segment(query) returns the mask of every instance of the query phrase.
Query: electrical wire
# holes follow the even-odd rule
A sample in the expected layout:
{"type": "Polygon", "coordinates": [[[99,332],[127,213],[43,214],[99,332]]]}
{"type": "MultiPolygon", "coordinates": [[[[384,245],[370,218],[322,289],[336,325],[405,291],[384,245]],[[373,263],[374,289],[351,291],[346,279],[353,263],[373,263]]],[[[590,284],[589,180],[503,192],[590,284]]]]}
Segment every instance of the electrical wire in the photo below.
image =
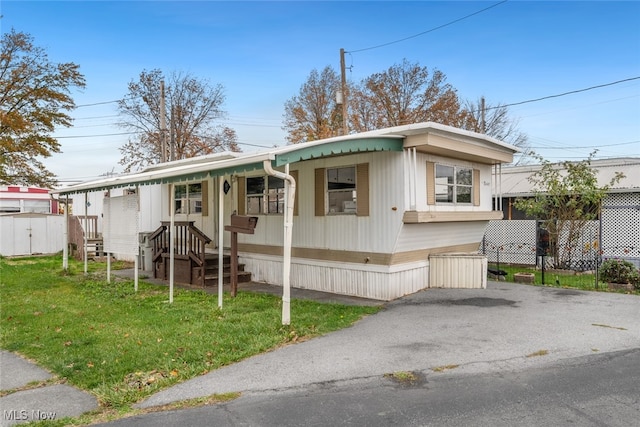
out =
{"type": "MultiPolygon", "coordinates": [[[[485,111],[494,109],[514,106],[529,103],[538,102],[544,100],[561,97],[569,95],[588,91],[609,86],[640,79],[640,76],[636,76],[616,81],[593,86],[581,89],[574,90],[558,94],[550,95],[538,98],[518,102],[507,104],[503,104],[498,106],[485,108],[485,111]]],[[[111,136],[135,134],[138,132],[130,132],[128,133],[105,134],[93,135],[89,135],[58,137],[56,138],[85,138],[94,137],[111,136]]],[[[231,124],[247,126],[264,127],[280,127],[277,125],[250,124],[248,123],[229,123],[231,124]]]]}
{"type": "Polygon", "coordinates": [[[640,75],[635,77],[633,77],[612,82],[593,86],[586,88],[575,90],[553,95],[550,95],[538,98],[517,102],[508,104],[504,104],[499,106],[485,108],[485,112],[487,110],[514,106],[555,98],[569,95],[588,91],[600,88],[614,85],[626,82],[640,79],[640,75]]]}
{"type": "Polygon", "coordinates": [[[406,37],[401,39],[386,43],[366,48],[359,49],[355,50],[345,51],[345,53],[355,53],[379,48],[402,42],[410,39],[418,37],[422,35],[427,34],[451,25],[486,11],[507,2],[509,0],[504,0],[495,4],[455,20],[447,23],[411,36],[406,37]]]}
{"type": "Polygon", "coordinates": [[[561,150],[568,149],[574,149],[595,148],[610,147],[628,145],[635,144],[640,142],[640,140],[636,140],[634,141],[625,142],[621,143],[617,143],[602,145],[602,144],[590,146],[567,146],[563,147],[551,146],[541,146],[537,147],[533,146],[528,148],[535,149],[542,149],[546,150],[561,149],[561,150]]]}

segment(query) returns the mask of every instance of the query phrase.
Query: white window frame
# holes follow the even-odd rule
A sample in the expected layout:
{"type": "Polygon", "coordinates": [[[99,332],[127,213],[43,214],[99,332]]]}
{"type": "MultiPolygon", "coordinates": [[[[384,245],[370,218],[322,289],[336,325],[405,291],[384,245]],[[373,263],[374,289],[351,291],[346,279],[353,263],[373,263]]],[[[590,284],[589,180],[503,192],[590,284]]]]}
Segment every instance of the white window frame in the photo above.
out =
{"type": "Polygon", "coordinates": [[[246,177],[245,188],[245,212],[249,215],[284,215],[284,209],[285,185],[284,180],[273,176],[265,175],[261,176],[246,177]],[[250,193],[249,180],[258,180],[263,179],[261,192],[250,193]],[[258,199],[257,204],[251,204],[250,199],[258,199]],[[258,212],[255,211],[254,206],[258,206],[258,212]]]}
{"type": "Polygon", "coordinates": [[[357,211],[357,165],[348,165],[346,166],[330,167],[325,169],[326,207],[328,215],[356,215],[357,211]],[[349,181],[353,182],[353,188],[330,188],[330,180],[336,184],[349,185],[349,181]],[[353,170],[349,172],[341,183],[340,171],[353,170]],[[331,176],[335,170],[335,178],[331,176]],[[349,192],[351,194],[349,198],[349,192]]]}
{"type": "Polygon", "coordinates": [[[474,195],[473,168],[447,164],[435,163],[435,198],[436,204],[461,205],[473,205],[474,201],[474,195]],[[467,171],[470,183],[459,182],[462,171],[467,171]],[[445,168],[450,169],[453,173],[440,176],[439,172],[445,168]],[[461,201],[457,200],[464,194],[468,195],[468,201],[461,201]],[[444,193],[448,199],[445,201],[441,200],[444,193]],[[448,178],[452,178],[450,182],[448,178]],[[463,192],[459,190],[466,190],[463,192]],[[444,178],[445,182],[442,181],[444,178]]]}
{"type": "Polygon", "coordinates": [[[193,183],[179,184],[175,184],[174,187],[175,200],[174,213],[177,215],[202,215],[202,182],[191,182],[193,183]],[[184,187],[184,195],[178,195],[178,187],[184,187]],[[200,191],[194,191],[195,186],[200,186],[200,191]]]}

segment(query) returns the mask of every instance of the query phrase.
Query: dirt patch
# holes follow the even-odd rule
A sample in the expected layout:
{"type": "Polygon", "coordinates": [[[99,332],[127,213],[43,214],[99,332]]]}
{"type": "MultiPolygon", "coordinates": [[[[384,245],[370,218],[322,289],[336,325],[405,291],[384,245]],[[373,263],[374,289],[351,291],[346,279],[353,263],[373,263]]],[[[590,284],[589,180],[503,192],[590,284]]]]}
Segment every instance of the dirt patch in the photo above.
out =
{"type": "Polygon", "coordinates": [[[414,371],[400,371],[392,373],[384,374],[384,377],[390,380],[397,385],[403,388],[410,388],[421,387],[427,383],[426,377],[423,373],[414,371]]]}

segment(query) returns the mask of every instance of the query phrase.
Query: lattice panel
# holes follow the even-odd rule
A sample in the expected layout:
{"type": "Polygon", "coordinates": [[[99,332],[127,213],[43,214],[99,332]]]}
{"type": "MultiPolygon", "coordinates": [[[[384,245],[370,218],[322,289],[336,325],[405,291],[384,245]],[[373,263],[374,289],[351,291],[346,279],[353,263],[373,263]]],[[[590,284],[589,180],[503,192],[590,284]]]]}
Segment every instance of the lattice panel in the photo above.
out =
{"type": "Polygon", "coordinates": [[[622,193],[618,194],[612,194],[607,197],[602,212],[602,258],[622,258],[627,259],[633,262],[637,265],[640,265],[640,193],[622,193]]]}
{"type": "MultiPolygon", "coordinates": [[[[501,221],[491,221],[486,230],[482,246],[479,251],[487,256],[489,262],[498,263],[528,265],[536,265],[541,260],[536,258],[536,220],[503,220],[501,221]]],[[[568,245],[566,232],[561,235],[558,243],[561,253],[560,260],[556,260],[549,257],[545,260],[550,264],[562,264],[562,268],[567,268],[582,271],[595,269],[598,257],[599,239],[599,221],[591,221],[582,227],[581,232],[572,245],[568,245]]]]}
{"type": "Polygon", "coordinates": [[[487,257],[488,261],[494,263],[498,262],[511,264],[536,265],[536,225],[535,221],[529,220],[502,220],[500,221],[490,221],[486,230],[481,250],[487,257]]]}
{"type": "MultiPolygon", "coordinates": [[[[603,205],[601,217],[601,221],[593,221],[585,225],[571,250],[571,256],[565,267],[580,270],[592,270],[599,259],[618,258],[627,259],[640,267],[640,193],[621,193],[608,195],[603,205]]],[[[535,246],[535,220],[503,220],[501,221],[492,221],[488,224],[480,250],[492,263],[501,262],[513,264],[536,265],[535,246]]],[[[559,245],[566,245],[566,236],[560,236],[559,245]]]]}
{"type": "Polygon", "coordinates": [[[130,255],[138,255],[139,250],[138,225],[138,218],[139,206],[137,194],[132,194],[119,197],[108,197],[104,199],[103,206],[104,213],[103,224],[104,247],[106,252],[130,255]]]}

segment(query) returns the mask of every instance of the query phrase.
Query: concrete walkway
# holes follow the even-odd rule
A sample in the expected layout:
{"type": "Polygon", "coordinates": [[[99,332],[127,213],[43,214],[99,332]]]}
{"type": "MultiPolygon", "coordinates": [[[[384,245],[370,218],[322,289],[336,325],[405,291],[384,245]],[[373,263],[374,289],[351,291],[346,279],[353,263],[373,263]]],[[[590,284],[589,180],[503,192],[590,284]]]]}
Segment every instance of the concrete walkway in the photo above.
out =
{"type": "Polygon", "coordinates": [[[35,364],[7,351],[0,351],[0,388],[2,392],[13,391],[0,399],[0,426],[8,426],[32,421],[55,420],[66,417],[75,417],[87,412],[98,408],[98,402],[93,395],[65,384],[56,384],[36,386],[54,377],[49,372],[39,367],[35,364]]]}

